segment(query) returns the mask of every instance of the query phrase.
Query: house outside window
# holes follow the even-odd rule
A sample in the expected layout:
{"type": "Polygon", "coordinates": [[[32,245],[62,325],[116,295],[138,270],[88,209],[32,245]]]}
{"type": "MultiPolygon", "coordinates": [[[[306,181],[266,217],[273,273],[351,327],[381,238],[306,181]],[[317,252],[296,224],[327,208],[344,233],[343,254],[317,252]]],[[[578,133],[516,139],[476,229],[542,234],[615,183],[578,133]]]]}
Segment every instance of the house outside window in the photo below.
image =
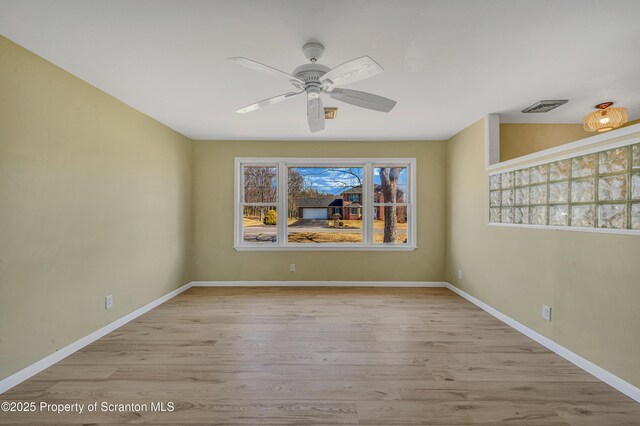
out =
{"type": "Polygon", "coordinates": [[[236,158],[234,247],[239,250],[414,250],[416,239],[415,208],[415,159],[384,158],[380,159],[240,158],[236,158]],[[339,222],[334,220],[336,214],[341,218],[339,222]]]}

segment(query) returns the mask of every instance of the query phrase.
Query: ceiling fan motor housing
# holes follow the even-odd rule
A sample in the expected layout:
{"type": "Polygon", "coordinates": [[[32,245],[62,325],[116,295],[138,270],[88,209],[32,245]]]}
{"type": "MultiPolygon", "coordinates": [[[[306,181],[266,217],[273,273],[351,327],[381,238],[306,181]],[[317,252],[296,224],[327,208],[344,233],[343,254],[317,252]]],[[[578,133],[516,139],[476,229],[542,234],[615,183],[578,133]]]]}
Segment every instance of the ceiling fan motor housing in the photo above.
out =
{"type": "Polygon", "coordinates": [[[317,62],[323,55],[325,49],[323,45],[319,43],[315,42],[309,42],[304,45],[302,49],[304,54],[306,58],[312,62],[317,62]]]}
{"type": "Polygon", "coordinates": [[[314,88],[320,89],[321,87],[320,78],[330,70],[330,68],[324,65],[316,63],[311,63],[302,65],[296,68],[292,73],[295,77],[305,82],[305,90],[309,91],[310,89],[314,88]]]}

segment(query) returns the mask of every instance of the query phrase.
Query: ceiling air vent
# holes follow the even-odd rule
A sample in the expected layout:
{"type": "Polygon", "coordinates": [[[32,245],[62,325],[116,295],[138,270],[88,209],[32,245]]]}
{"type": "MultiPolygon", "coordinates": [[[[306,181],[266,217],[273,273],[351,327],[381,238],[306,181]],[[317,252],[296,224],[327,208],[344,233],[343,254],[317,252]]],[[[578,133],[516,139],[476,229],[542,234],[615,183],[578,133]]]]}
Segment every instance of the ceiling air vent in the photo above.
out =
{"type": "Polygon", "coordinates": [[[337,107],[325,107],[324,109],[325,119],[335,119],[337,115],[337,107]]]}
{"type": "Polygon", "coordinates": [[[542,100],[522,110],[522,113],[545,113],[550,111],[568,102],[568,100],[542,100]]]}

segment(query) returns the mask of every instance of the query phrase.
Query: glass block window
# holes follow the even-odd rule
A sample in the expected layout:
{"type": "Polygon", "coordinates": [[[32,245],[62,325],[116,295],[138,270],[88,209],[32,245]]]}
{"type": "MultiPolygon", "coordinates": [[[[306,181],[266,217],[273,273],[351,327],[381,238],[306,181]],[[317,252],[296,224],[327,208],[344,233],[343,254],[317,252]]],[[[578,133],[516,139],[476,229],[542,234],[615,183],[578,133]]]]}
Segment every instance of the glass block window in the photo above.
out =
{"type": "Polygon", "coordinates": [[[577,178],[591,176],[595,175],[596,169],[596,154],[587,155],[575,158],[572,159],[572,177],[577,178]]]}
{"type": "Polygon", "coordinates": [[[529,179],[530,173],[529,169],[522,169],[524,170],[519,170],[515,172],[515,186],[520,187],[525,186],[529,184],[529,179]]]}
{"type": "Polygon", "coordinates": [[[550,172],[549,173],[549,177],[550,181],[556,181],[568,179],[571,172],[571,160],[563,160],[557,162],[551,163],[549,167],[550,172]]]}
{"type": "Polygon", "coordinates": [[[499,223],[586,228],[623,229],[640,230],[640,143],[606,150],[599,152],[551,162],[517,170],[489,175],[489,222],[499,223]]]}
{"type": "Polygon", "coordinates": [[[536,166],[530,168],[530,183],[533,184],[542,183],[546,183],[548,179],[548,165],[546,164],[544,165],[536,166]]]}
{"type": "Polygon", "coordinates": [[[640,230],[640,203],[634,203],[636,204],[632,204],[631,213],[632,218],[631,223],[631,228],[634,230],[640,230]]]}
{"type": "Polygon", "coordinates": [[[633,149],[633,169],[640,169],[640,144],[638,145],[633,146],[632,151],[633,149]]]}

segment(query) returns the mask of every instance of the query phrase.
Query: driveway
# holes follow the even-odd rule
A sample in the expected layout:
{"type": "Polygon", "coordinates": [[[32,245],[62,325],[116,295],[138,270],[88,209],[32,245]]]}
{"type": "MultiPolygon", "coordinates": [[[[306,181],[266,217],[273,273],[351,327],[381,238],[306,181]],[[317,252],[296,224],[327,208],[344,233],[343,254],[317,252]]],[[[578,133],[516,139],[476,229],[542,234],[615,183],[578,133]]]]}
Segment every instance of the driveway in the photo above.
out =
{"type": "MultiPolygon", "coordinates": [[[[355,228],[347,229],[343,228],[311,227],[306,226],[302,227],[289,225],[288,230],[290,233],[311,232],[334,233],[361,233],[361,228],[355,228]]],[[[276,226],[252,226],[243,228],[245,235],[256,234],[276,234],[276,226]]],[[[385,231],[382,229],[374,229],[374,233],[379,234],[385,231]]],[[[406,230],[399,229],[397,233],[402,234],[406,233],[406,230]]]]}

